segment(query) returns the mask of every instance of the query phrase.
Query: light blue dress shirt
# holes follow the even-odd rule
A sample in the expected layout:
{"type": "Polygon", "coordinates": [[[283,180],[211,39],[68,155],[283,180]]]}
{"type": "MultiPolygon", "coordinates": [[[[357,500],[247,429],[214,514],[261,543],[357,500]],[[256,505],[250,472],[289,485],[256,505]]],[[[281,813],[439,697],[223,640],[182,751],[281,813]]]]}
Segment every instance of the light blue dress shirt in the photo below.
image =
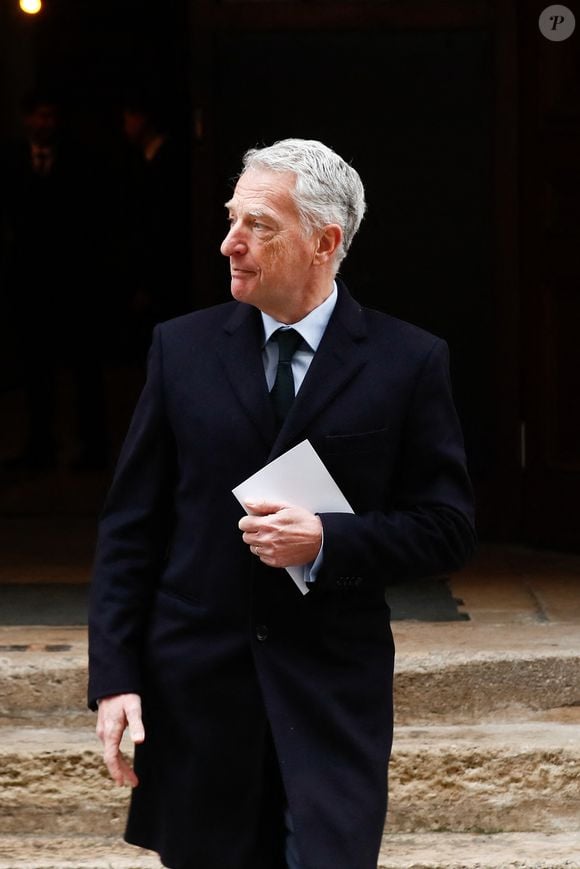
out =
{"type": "MultiPolygon", "coordinates": [[[[293,328],[300,334],[303,340],[296,350],[291,363],[296,395],[299,391],[308,369],[321,340],[337,301],[337,287],[334,281],[332,293],[317,307],[301,320],[292,324],[284,324],[277,321],[268,314],[261,312],[264,330],[264,341],[262,352],[264,366],[268,389],[272,389],[276,376],[279,349],[276,341],[270,341],[271,336],[279,329],[293,328]]],[[[304,582],[314,582],[322,563],[322,557],[323,547],[322,546],[314,563],[304,565],[304,582]]]]}
{"type": "Polygon", "coordinates": [[[272,389],[276,375],[278,360],[278,344],[274,341],[270,341],[271,336],[280,328],[284,329],[293,328],[301,335],[303,340],[296,351],[292,359],[292,370],[296,394],[301,386],[309,366],[321,340],[337,301],[337,289],[335,283],[331,294],[316,308],[295,324],[284,324],[277,321],[268,314],[261,312],[264,330],[263,359],[268,389],[272,389]]]}

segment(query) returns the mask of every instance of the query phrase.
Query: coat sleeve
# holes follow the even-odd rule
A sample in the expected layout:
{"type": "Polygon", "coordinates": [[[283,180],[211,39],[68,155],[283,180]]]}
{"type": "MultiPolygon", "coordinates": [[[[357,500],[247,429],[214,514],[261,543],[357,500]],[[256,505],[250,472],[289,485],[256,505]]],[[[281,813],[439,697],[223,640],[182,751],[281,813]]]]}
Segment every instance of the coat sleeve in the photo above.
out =
{"type": "Polygon", "coordinates": [[[453,400],[449,372],[447,344],[438,339],[426,359],[417,378],[404,425],[397,468],[384,509],[359,514],[329,513],[321,515],[324,532],[324,563],[317,581],[323,587],[339,586],[346,576],[357,584],[370,579],[386,584],[410,577],[420,578],[458,569],[472,556],[476,541],[473,495],[467,470],[462,433],[453,400]]]}
{"type": "Polygon", "coordinates": [[[155,327],[149,358],[147,379],[134,413],[117,465],[112,483],[100,519],[89,599],[89,706],[94,709],[98,698],[119,693],[141,693],[140,651],[149,609],[167,549],[170,530],[172,493],[175,479],[175,447],[164,409],[162,382],[163,359],[160,327],[155,327]]]}

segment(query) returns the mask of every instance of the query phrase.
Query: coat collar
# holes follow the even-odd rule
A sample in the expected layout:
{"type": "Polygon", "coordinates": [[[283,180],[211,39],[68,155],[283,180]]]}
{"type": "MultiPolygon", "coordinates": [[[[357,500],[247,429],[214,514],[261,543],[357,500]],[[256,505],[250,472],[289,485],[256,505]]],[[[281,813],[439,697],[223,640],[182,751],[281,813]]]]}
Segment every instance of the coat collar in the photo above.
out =
{"type": "Polygon", "coordinates": [[[268,393],[261,354],[262,325],[258,310],[249,305],[238,304],[224,326],[226,340],[220,343],[218,350],[235,394],[266,444],[271,446],[269,461],[304,438],[309,425],[360,370],[366,363],[365,339],[367,334],[363,308],[351,297],[343,282],[337,279],[338,291],[337,303],[319,346],[282,429],[277,434],[274,415],[268,393]]]}
{"type": "Polygon", "coordinates": [[[273,409],[270,401],[261,353],[263,334],[262,322],[258,310],[250,305],[240,303],[235,305],[233,313],[224,324],[224,340],[218,340],[217,350],[225,369],[227,377],[237,399],[256,428],[258,436],[269,446],[275,438],[276,424],[273,409]]]}

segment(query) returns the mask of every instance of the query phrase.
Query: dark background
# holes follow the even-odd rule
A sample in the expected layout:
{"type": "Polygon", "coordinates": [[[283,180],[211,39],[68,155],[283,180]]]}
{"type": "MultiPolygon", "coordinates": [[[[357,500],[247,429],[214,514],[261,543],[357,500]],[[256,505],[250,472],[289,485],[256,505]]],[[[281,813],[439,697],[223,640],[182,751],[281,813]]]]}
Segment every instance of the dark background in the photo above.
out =
{"type": "MultiPolygon", "coordinates": [[[[563,43],[550,43],[540,35],[536,22],[544,4],[532,2],[294,2],[137,2],[46,0],[39,16],[23,16],[14,0],[2,0],[0,25],[0,133],[5,140],[19,133],[19,99],[33,85],[51,86],[67,97],[70,124],[79,138],[90,143],[112,172],[122,173],[124,146],[119,119],[124,94],[137,88],[161,96],[174,131],[187,143],[191,213],[186,255],[191,309],[228,299],[227,268],[217,249],[225,228],[223,208],[245,148],[288,136],[320,137],[358,168],[367,189],[368,213],[341,272],[358,300],[423,326],[449,341],[454,385],[478,501],[479,528],[482,539],[578,551],[580,547],[578,496],[580,429],[578,402],[580,362],[576,330],[580,312],[578,275],[580,105],[579,31],[563,43]]],[[[114,444],[111,465],[142,378],[140,360],[119,354],[119,329],[104,327],[101,346],[107,377],[108,422],[114,444]]],[[[126,278],[122,229],[115,233],[115,185],[102,218],[108,268],[100,298],[108,326],[121,321],[118,305],[126,278]]],[[[21,422],[17,358],[8,336],[1,355],[6,454],[17,449],[21,422]]],[[[31,489],[8,475],[4,511],[40,509],[26,500],[31,489]]],[[[95,506],[111,475],[108,468],[93,486],[95,506]]],[[[66,426],[66,374],[63,370],[63,419],[66,426]]],[[[54,490],[43,502],[54,508],[54,490]]],[[[60,488],[70,479],[60,471],[60,488]]]]}

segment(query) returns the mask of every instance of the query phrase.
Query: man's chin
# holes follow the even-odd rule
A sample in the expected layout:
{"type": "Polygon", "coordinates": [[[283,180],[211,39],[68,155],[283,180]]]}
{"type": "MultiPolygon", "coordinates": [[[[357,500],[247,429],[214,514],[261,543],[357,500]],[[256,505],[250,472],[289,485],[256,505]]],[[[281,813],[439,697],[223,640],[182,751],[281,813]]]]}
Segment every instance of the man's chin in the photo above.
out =
{"type": "Polygon", "coordinates": [[[253,288],[251,280],[232,277],[231,282],[231,293],[234,299],[241,302],[252,303],[253,288]]]}

